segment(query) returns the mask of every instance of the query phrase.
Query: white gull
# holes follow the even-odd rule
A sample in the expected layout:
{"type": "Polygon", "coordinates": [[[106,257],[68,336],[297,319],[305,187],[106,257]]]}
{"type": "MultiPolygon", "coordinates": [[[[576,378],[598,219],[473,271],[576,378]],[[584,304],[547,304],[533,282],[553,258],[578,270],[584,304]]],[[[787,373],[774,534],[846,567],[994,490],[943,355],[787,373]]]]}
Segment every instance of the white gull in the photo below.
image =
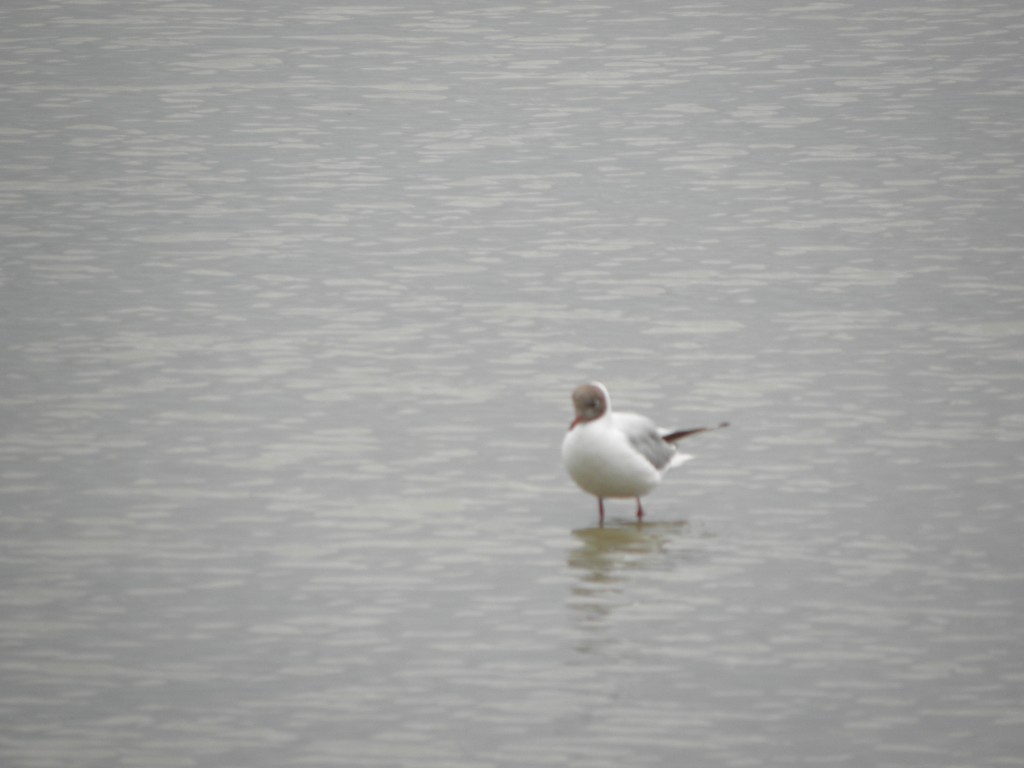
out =
{"type": "Polygon", "coordinates": [[[681,465],[693,456],[677,452],[675,442],[689,436],[728,426],[726,421],[717,426],[672,431],[660,429],[650,420],[638,414],[612,411],[608,390],[601,383],[582,384],[571,394],[576,414],[562,445],[562,457],[569,475],[580,488],[598,498],[600,523],[604,525],[604,498],[637,498],[637,519],[642,521],[644,512],[639,498],[656,488],[667,469],[681,465]]]}

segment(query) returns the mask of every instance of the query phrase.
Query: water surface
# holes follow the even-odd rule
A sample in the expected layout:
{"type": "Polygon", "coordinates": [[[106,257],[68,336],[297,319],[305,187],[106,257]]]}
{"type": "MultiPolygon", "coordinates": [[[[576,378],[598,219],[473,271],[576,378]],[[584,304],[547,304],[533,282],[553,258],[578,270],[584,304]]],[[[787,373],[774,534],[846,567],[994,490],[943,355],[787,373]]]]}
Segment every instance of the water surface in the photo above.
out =
{"type": "Polygon", "coordinates": [[[1023,263],[1024,13],[1014,2],[816,3],[770,8],[752,2],[481,5],[456,0],[432,4],[58,3],[2,10],[0,302],[0,763],[17,768],[108,766],[750,766],[1024,766],[1024,536],[1023,263]],[[731,420],[732,428],[689,443],[698,459],[675,471],[645,503],[650,520],[637,526],[629,501],[610,504],[608,526],[596,529],[596,502],[571,486],[558,460],[573,386],[599,378],[616,403],[680,428],[731,420]]]}

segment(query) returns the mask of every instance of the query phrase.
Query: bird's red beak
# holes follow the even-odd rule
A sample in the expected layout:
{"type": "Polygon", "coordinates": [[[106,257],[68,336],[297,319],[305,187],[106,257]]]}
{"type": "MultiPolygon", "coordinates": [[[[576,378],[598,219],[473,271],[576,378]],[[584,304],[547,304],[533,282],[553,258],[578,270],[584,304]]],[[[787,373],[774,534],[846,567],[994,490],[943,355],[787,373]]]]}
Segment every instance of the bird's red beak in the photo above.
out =
{"type": "Polygon", "coordinates": [[[577,417],[571,423],[568,431],[572,431],[572,429],[582,420],[578,417],[577,417]]]}

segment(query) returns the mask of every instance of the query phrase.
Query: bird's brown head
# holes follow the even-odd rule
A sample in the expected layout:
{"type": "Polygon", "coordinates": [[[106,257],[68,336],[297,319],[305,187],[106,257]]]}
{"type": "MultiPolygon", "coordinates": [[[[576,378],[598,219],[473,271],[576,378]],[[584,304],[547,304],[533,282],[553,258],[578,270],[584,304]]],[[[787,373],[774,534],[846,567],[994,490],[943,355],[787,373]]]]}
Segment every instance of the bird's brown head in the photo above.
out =
{"type": "Polygon", "coordinates": [[[578,386],[573,392],[572,398],[576,416],[570,428],[571,429],[580,423],[586,423],[600,418],[606,413],[609,407],[609,398],[608,393],[604,386],[598,383],[589,383],[578,386]]]}

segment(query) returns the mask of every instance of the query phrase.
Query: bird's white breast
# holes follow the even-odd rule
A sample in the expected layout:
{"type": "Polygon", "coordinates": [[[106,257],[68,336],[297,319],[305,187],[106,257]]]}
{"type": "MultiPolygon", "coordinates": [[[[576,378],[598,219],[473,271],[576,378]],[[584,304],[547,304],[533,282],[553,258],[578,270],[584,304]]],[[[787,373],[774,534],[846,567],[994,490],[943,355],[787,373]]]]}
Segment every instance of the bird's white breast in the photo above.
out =
{"type": "Polygon", "coordinates": [[[613,426],[607,418],[579,424],[569,431],[564,440],[562,449],[563,461],[570,476],[578,486],[587,492],[602,498],[621,498],[641,496],[651,491],[659,482],[660,474],[649,461],[632,446],[624,433],[613,426]]]}

